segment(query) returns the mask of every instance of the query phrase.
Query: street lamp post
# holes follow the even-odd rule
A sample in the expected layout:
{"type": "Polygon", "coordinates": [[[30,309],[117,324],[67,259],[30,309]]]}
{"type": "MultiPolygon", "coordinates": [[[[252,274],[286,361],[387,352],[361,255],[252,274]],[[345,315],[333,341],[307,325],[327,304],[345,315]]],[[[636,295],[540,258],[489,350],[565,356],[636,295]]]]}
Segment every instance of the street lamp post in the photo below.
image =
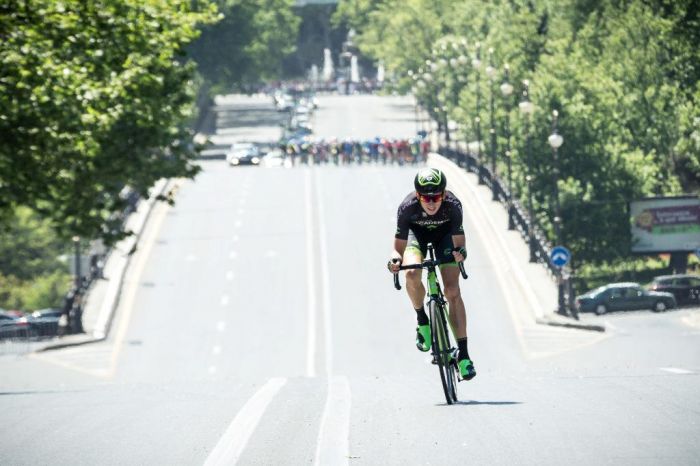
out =
{"type": "Polygon", "coordinates": [[[500,87],[501,92],[504,98],[506,114],[504,127],[506,142],[506,149],[505,154],[507,165],[507,173],[508,193],[507,197],[508,201],[508,229],[514,231],[515,227],[513,211],[512,188],[512,168],[510,123],[511,97],[513,90],[513,86],[508,82],[509,74],[509,66],[507,63],[504,67],[504,75],[503,82],[500,87]]]}
{"type": "Polygon", "coordinates": [[[496,70],[493,66],[493,48],[489,48],[488,52],[489,58],[489,64],[485,71],[489,79],[490,101],[490,127],[489,131],[490,135],[491,177],[492,200],[497,200],[498,196],[496,188],[496,168],[497,147],[494,110],[494,91],[493,87],[496,70]]]}
{"type": "MultiPolygon", "coordinates": [[[[553,221],[557,246],[561,246],[561,217],[559,197],[558,184],[559,176],[558,149],[563,143],[563,137],[557,132],[558,115],[558,111],[553,109],[552,116],[552,132],[548,138],[548,142],[552,149],[553,157],[554,199],[554,216],[553,221]]],[[[562,270],[560,270],[558,281],[558,313],[562,315],[566,314],[564,295],[564,283],[562,270]]]]}
{"type": "Polygon", "coordinates": [[[80,289],[81,285],[81,262],[80,258],[81,254],[80,249],[80,237],[74,235],[72,239],[74,244],[74,262],[75,274],[74,281],[76,290],[80,289]]]}
{"type": "Polygon", "coordinates": [[[483,164],[481,150],[480,109],[480,101],[481,97],[480,86],[480,77],[481,55],[481,44],[477,41],[476,46],[475,55],[472,61],[472,65],[475,71],[476,78],[475,82],[476,88],[476,115],[474,119],[474,123],[477,143],[478,181],[479,179],[479,184],[484,184],[483,173],[483,164]]]}
{"type": "Polygon", "coordinates": [[[535,251],[535,246],[534,227],[535,223],[533,206],[532,177],[531,139],[530,118],[534,110],[534,106],[530,100],[529,95],[529,80],[523,80],[524,89],[522,95],[522,99],[519,104],[519,109],[525,118],[526,130],[526,150],[527,170],[528,174],[526,178],[528,193],[528,209],[529,223],[528,227],[529,259],[530,262],[537,262],[537,257],[535,251]]]}

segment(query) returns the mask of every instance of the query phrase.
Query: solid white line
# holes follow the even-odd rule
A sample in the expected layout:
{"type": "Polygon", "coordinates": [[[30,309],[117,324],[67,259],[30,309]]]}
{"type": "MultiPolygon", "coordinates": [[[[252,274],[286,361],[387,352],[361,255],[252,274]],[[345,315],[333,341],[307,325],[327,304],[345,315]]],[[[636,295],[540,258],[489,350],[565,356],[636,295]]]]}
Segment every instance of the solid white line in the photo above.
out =
{"type": "Polygon", "coordinates": [[[317,178],[315,183],[316,193],[316,198],[318,202],[319,243],[320,249],[320,257],[322,288],[324,328],[325,358],[326,377],[331,377],[333,365],[332,336],[331,316],[330,283],[328,261],[328,252],[326,234],[325,208],[320,187],[321,182],[318,176],[318,171],[313,171],[317,178]]]}
{"type": "Polygon", "coordinates": [[[287,378],[272,378],[251,397],[235,417],[205,462],[204,466],[225,465],[232,465],[236,463],[270,403],[278,392],[287,382],[287,378]]]}
{"type": "MultiPolygon", "coordinates": [[[[319,241],[321,260],[321,272],[323,301],[325,369],[328,382],[327,397],[320,425],[314,462],[315,465],[348,465],[349,453],[349,432],[351,397],[350,387],[347,378],[342,376],[332,377],[333,369],[332,333],[330,287],[326,233],[325,209],[319,179],[317,179],[315,197],[318,201],[319,241]]],[[[318,170],[314,174],[318,177],[318,170]]]]}
{"type": "Polygon", "coordinates": [[[316,346],[316,308],[315,279],[313,245],[312,199],[310,171],[305,171],[305,212],[306,246],[307,278],[307,340],[306,363],[306,375],[313,378],[316,374],[315,368],[316,346]]]}
{"type": "Polygon", "coordinates": [[[343,376],[329,377],[328,395],[321,424],[314,461],[314,465],[348,465],[349,459],[349,429],[351,405],[351,394],[348,379],[343,376]]]}

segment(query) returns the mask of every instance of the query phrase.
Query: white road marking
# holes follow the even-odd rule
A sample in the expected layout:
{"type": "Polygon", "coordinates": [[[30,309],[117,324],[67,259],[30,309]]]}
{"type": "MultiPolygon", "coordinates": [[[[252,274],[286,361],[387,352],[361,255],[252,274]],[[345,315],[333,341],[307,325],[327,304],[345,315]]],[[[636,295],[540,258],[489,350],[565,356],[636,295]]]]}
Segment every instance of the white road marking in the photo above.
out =
{"type": "Polygon", "coordinates": [[[222,350],[222,347],[217,345],[212,348],[212,353],[213,355],[217,355],[221,354],[222,350]]]}
{"type": "Polygon", "coordinates": [[[664,368],[660,368],[660,370],[665,371],[670,373],[682,375],[693,374],[693,372],[692,371],[680,368],[670,367],[666,367],[664,368]]]}
{"type": "Polygon", "coordinates": [[[273,250],[268,250],[265,254],[265,256],[269,258],[273,258],[277,256],[277,252],[273,250]]]}
{"type": "Polygon", "coordinates": [[[197,256],[193,254],[188,254],[185,258],[186,261],[189,262],[193,262],[197,260],[197,256]]]}
{"type": "Polygon", "coordinates": [[[236,463],[270,403],[279,391],[287,382],[287,378],[272,378],[250,398],[235,417],[205,462],[204,466],[232,465],[236,463]]]}
{"type": "Polygon", "coordinates": [[[226,323],[223,321],[219,321],[216,327],[218,332],[224,332],[226,328],[226,323]]]}
{"type": "Polygon", "coordinates": [[[239,220],[235,222],[234,225],[236,228],[240,228],[242,226],[242,222],[239,220]]]}
{"type": "Polygon", "coordinates": [[[234,278],[234,272],[232,271],[227,271],[226,276],[226,280],[228,281],[232,281],[234,278]]]}
{"type": "Polygon", "coordinates": [[[236,259],[236,258],[238,255],[236,251],[231,251],[229,254],[229,259],[236,259]]]}
{"type": "Polygon", "coordinates": [[[333,364],[331,313],[330,286],[328,259],[328,251],[326,237],[326,232],[325,209],[320,187],[320,180],[318,177],[318,171],[313,171],[317,179],[315,184],[316,190],[316,198],[318,201],[318,211],[320,258],[322,286],[323,306],[324,330],[325,342],[325,351],[326,373],[327,377],[331,377],[333,364]]]}
{"type": "Polygon", "coordinates": [[[216,373],[217,371],[217,370],[216,366],[210,366],[208,369],[208,373],[212,375],[216,373]]]}
{"type": "Polygon", "coordinates": [[[351,405],[351,395],[348,380],[345,376],[329,377],[328,394],[325,406],[316,448],[314,465],[347,465],[349,456],[349,429],[351,405]]]}
{"type": "Polygon", "coordinates": [[[223,295],[221,298],[221,305],[223,306],[227,306],[229,303],[230,299],[228,295],[223,295]]]}
{"type": "Polygon", "coordinates": [[[348,379],[343,376],[333,376],[333,356],[330,287],[326,233],[325,209],[317,171],[315,171],[316,178],[316,193],[315,197],[318,201],[319,242],[323,301],[324,334],[325,338],[325,367],[328,384],[328,392],[318,436],[314,462],[315,465],[347,465],[349,457],[349,433],[351,394],[348,379]]]}
{"type": "Polygon", "coordinates": [[[239,236],[237,235],[235,235],[231,238],[233,242],[235,242],[239,241],[239,236]]]}
{"type": "Polygon", "coordinates": [[[307,341],[306,364],[306,375],[313,378],[316,374],[315,367],[316,345],[316,310],[315,277],[313,247],[313,232],[312,211],[311,180],[309,171],[305,171],[305,215],[306,244],[307,280],[307,341]]]}
{"type": "Polygon", "coordinates": [[[239,208],[237,212],[238,215],[244,215],[245,213],[245,209],[239,208]]]}

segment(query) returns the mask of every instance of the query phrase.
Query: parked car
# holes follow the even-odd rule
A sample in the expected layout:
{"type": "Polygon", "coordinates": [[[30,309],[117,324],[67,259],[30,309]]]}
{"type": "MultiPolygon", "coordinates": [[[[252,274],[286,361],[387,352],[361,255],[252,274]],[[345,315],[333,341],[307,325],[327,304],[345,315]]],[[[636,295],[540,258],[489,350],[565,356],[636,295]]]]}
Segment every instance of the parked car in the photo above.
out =
{"type": "Polygon", "coordinates": [[[576,297],[576,305],[579,312],[593,312],[598,315],[613,311],[643,309],[650,309],[657,312],[661,312],[676,307],[676,301],[672,293],[650,291],[646,290],[637,283],[614,283],[599,287],[580,296],[576,297]]]}
{"type": "Polygon", "coordinates": [[[230,165],[234,166],[246,164],[253,165],[259,165],[261,158],[261,154],[259,148],[254,143],[244,142],[237,142],[232,145],[226,156],[226,160],[230,165]]]}
{"type": "Polygon", "coordinates": [[[700,276],[686,274],[684,275],[668,275],[655,277],[650,285],[650,289],[654,291],[660,291],[672,293],[679,304],[700,303],[700,276]]]}
{"type": "Polygon", "coordinates": [[[10,311],[0,311],[0,339],[26,338],[34,336],[36,334],[36,330],[27,316],[18,316],[16,312],[10,311]]]}
{"type": "Polygon", "coordinates": [[[59,322],[62,314],[62,310],[58,308],[49,308],[38,310],[33,312],[29,318],[30,323],[35,328],[37,336],[46,337],[54,336],[58,334],[59,326],[59,322]]]}

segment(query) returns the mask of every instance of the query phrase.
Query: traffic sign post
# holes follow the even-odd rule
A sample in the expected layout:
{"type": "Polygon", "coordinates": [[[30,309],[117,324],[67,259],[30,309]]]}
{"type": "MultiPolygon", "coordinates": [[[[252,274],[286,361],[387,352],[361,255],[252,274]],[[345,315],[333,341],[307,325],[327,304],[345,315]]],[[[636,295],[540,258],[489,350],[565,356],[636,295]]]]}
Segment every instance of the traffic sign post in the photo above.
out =
{"type": "Polygon", "coordinates": [[[566,247],[562,246],[557,246],[552,249],[550,255],[550,259],[554,265],[560,268],[564,266],[569,262],[571,257],[571,253],[566,247]]]}
{"type": "Polygon", "coordinates": [[[564,281],[561,268],[570,262],[571,256],[571,252],[563,246],[555,246],[550,253],[550,260],[559,269],[558,292],[558,307],[557,312],[561,315],[566,315],[566,312],[564,300],[564,281]]]}

